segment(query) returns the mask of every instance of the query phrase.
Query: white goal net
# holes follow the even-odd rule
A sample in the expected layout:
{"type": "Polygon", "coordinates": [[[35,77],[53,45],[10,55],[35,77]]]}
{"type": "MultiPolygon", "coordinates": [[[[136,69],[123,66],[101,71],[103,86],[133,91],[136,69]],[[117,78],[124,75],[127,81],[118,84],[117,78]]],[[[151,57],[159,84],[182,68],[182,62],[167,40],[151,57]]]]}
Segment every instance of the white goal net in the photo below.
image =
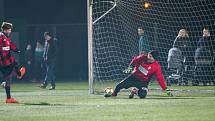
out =
{"type": "Polygon", "coordinates": [[[148,52],[151,50],[158,50],[160,53],[159,63],[161,64],[163,73],[164,73],[167,84],[188,85],[208,85],[214,83],[213,74],[214,76],[214,56],[213,51],[215,51],[214,47],[215,21],[215,1],[211,0],[132,0],[92,0],[90,5],[92,8],[92,24],[92,36],[92,62],[93,80],[94,88],[103,88],[107,87],[110,81],[114,81],[118,82],[127,76],[123,72],[127,67],[133,56],[137,56],[139,53],[148,52]]]}

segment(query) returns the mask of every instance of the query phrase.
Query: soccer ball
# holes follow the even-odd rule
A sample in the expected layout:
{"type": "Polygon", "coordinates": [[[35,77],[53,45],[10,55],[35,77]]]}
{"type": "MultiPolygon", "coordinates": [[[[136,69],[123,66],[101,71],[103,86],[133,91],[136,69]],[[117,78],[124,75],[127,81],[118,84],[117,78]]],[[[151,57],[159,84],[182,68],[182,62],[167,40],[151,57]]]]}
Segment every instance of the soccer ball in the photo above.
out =
{"type": "Polygon", "coordinates": [[[110,87],[106,87],[108,88],[105,88],[104,92],[105,90],[105,93],[113,93],[113,89],[110,87]]]}

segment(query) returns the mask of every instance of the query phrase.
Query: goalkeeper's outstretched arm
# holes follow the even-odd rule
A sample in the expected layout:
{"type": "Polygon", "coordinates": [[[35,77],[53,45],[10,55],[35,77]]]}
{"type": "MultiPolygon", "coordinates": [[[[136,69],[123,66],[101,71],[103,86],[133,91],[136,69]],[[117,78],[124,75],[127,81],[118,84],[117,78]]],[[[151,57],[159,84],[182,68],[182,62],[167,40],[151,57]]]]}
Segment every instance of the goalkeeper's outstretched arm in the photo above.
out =
{"type": "Polygon", "coordinates": [[[173,93],[171,89],[167,88],[166,84],[164,80],[164,76],[163,75],[160,67],[159,67],[155,74],[156,77],[159,83],[159,84],[164,92],[165,93],[169,96],[173,96],[173,93]]]}

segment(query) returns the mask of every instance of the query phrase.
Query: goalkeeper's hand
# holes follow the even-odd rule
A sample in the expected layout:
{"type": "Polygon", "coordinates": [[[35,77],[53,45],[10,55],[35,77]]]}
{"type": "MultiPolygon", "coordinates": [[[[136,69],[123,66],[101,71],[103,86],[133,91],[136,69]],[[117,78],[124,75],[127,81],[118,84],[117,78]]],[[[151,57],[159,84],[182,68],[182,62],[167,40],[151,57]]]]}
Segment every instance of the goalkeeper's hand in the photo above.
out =
{"type": "Polygon", "coordinates": [[[168,87],[165,91],[165,92],[168,96],[173,97],[174,95],[173,94],[173,90],[172,89],[168,89],[168,87]]]}
{"type": "Polygon", "coordinates": [[[133,70],[133,68],[131,67],[129,67],[122,72],[127,73],[131,73],[133,70]]]}

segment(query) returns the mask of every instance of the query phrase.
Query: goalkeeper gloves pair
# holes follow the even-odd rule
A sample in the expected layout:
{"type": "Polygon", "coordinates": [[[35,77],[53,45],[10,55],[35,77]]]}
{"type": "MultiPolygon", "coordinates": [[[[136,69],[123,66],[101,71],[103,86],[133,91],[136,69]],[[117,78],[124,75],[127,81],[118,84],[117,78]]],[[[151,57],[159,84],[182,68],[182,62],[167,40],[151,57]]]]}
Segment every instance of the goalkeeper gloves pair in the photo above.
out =
{"type": "Polygon", "coordinates": [[[133,70],[133,68],[129,66],[129,67],[122,72],[126,73],[131,73],[133,70]]]}
{"type": "Polygon", "coordinates": [[[174,95],[173,94],[173,90],[172,89],[168,89],[168,87],[165,91],[165,92],[168,96],[173,97],[174,95]]]}

